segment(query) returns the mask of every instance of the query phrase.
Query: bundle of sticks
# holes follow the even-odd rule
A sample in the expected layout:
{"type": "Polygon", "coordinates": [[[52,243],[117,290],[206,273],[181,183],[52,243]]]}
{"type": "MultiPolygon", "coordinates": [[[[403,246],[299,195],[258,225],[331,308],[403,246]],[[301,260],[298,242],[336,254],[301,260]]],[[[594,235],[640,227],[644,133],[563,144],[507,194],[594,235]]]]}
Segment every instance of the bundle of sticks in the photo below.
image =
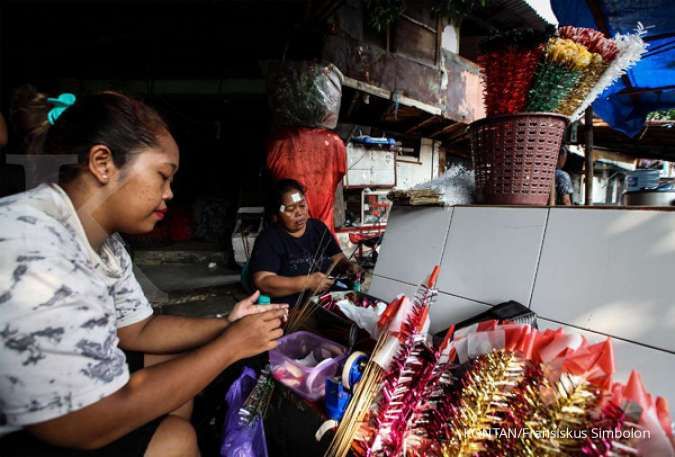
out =
{"type": "Polygon", "coordinates": [[[425,189],[394,190],[388,193],[388,198],[399,205],[416,206],[442,206],[444,205],[441,194],[437,190],[429,188],[425,189]]]}

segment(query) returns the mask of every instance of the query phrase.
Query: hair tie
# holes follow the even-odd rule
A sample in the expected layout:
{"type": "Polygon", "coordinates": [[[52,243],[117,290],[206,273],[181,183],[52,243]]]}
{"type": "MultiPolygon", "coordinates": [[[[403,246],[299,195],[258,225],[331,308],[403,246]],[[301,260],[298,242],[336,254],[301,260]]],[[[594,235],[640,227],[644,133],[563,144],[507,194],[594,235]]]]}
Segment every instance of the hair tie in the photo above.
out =
{"type": "Polygon", "coordinates": [[[61,93],[58,97],[54,98],[47,98],[47,102],[55,106],[48,113],[48,121],[50,125],[53,125],[60,116],[66,109],[74,104],[76,100],[76,96],[71,93],[61,93]]]}

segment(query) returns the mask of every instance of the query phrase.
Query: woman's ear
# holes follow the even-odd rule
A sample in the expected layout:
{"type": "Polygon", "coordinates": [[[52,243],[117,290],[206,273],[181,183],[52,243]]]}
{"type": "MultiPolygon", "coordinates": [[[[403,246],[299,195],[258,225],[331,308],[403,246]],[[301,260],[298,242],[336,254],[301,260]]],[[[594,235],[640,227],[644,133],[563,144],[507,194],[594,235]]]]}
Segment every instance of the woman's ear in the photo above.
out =
{"type": "Polygon", "coordinates": [[[108,147],[103,145],[93,145],[89,152],[89,158],[88,169],[96,178],[99,182],[104,185],[110,182],[117,172],[117,168],[113,161],[112,153],[108,147]]]}

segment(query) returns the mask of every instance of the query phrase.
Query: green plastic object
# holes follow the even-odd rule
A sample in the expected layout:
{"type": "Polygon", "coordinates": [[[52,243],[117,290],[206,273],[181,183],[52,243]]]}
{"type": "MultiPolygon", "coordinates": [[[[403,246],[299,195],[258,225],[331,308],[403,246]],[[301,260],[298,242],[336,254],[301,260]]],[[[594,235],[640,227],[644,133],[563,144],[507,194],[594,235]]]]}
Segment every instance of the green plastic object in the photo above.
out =
{"type": "Polygon", "coordinates": [[[258,299],[257,304],[262,305],[266,305],[271,304],[271,300],[270,296],[264,294],[260,294],[259,298],[258,299]]]}

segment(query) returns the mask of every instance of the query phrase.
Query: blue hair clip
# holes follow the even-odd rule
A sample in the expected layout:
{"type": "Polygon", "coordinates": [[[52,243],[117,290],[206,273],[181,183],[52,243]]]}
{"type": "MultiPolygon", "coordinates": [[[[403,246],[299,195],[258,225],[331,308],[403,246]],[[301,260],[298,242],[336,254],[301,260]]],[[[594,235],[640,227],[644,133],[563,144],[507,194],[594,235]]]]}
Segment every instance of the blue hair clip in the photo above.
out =
{"type": "Polygon", "coordinates": [[[53,125],[60,116],[66,109],[74,104],[76,100],[76,96],[71,93],[61,93],[58,97],[54,98],[47,98],[47,101],[54,106],[48,113],[48,121],[50,125],[53,125]]]}

